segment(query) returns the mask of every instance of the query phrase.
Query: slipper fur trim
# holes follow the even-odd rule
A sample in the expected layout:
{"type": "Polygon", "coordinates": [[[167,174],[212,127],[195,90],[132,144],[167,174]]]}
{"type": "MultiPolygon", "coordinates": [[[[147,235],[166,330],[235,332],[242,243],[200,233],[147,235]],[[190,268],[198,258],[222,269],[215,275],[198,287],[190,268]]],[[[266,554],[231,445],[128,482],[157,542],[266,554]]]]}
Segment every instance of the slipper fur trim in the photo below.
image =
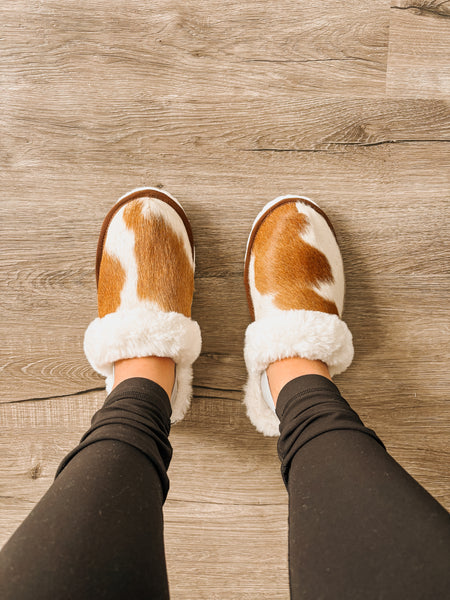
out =
{"type": "Polygon", "coordinates": [[[148,356],[171,357],[177,365],[176,376],[178,389],[175,397],[172,401],[172,423],[181,420],[189,407],[192,395],[192,363],[198,358],[201,348],[201,333],[198,323],[180,313],[162,311],[150,306],[143,305],[132,309],[120,310],[106,315],[91,322],[86,331],[84,341],[84,351],[89,362],[96,372],[106,377],[106,391],[110,392],[113,382],[113,363],[121,359],[148,356]]]}
{"type": "Polygon", "coordinates": [[[352,361],[354,352],[353,348],[352,335],[345,322],[336,315],[316,311],[300,310],[283,311],[274,309],[272,313],[251,323],[246,330],[244,356],[249,376],[245,389],[244,402],[247,408],[247,415],[259,432],[272,436],[279,434],[278,426],[279,422],[278,417],[269,408],[263,397],[261,389],[261,375],[273,361],[296,356],[313,360],[320,360],[327,364],[331,375],[336,375],[346,370],[352,361]]]}

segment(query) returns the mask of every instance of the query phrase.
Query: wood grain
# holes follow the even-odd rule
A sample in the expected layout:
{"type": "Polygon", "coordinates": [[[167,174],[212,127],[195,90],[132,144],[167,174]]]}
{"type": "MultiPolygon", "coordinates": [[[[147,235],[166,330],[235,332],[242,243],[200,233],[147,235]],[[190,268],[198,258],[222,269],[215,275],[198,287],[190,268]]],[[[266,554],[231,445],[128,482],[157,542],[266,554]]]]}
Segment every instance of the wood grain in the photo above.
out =
{"type": "Polygon", "coordinates": [[[193,225],[197,254],[194,316],[202,327],[203,349],[195,366],[194,400],[185,420],[172,429],[174,456],[170,469],[171,491],[165,507],[166,542],[172,598],[183,600],[201,598],[282,600],[289,596],[287,569],[287,503],[276,454],[276,441],[259,435],[248,422],[241,400],[246,376],[242,353],[244,333],[249,320],[242,278],[245,245],[253,219],[266,202],[285,192],[307,194],[321,205],[335,224],[344,259],[347,283],[345,317],[354,335],[356,354],[351,368],[335,380],[367,425],[375,429],[395,458],[444,505],[450,508],[448,366],[450,108],[447,99],[448,5],[437,1],[375,0],[371,2],[266,2],[255,0],[228,3],[125,0],[64,3],[59,0],[3,1],[0,42],[1,131],[0,148],[2,218],[0,222],[1,284],[0,417],[0,544],[4,542],[48,488],[61,457],[77,443],[105,396],[103,380],[90,369],[82,350],[83,331],[96,314],[94,263],[98,232],[105,214],[120,195],[140,185],[158,185],[180,199],[193,225]]]}
{"type": "Polygon", "coordinates": [[[450,90],[450,46],[449,42],[450,28],[450,3],[437,0],[392,0],[390,15],[388,65],[386,83],[388,96],[411,98],[449,98],[450,90]]]}
{"type": "MultiPolygon", "coordinates": [[[[1,128],[6,132],[2,142],[3,162],[21,178],[36,174],[36,164],[54,174],[56,167],[62,168],[71,181],[79,181],[83,176],[82,168],[88,172],[103,171],[136,169],[141,179],[149,178],[166,185],[167,172],[175,156],[178,169],[190,162],[202,167],[213,181],[216,176],[216,163],[230,160],[229,153],[233,153],[240,163],[259,159],[250,155],[266,151],[308,153],[327,152],[336,158],[362,146],[450,140],[449,107],[444,101],[414,101],[394,100],[369,102],[360,98],[344,100],[335,97],[322,99],[312,98],[305,99],[278,94],[272,98],[245,100],[241,98],[194,101],[171,99],[162,105],[153,103],[151,96],[139,99],[134,96],[127,100],[111,97],[87,114],[83,107],[95,100],[82,88],[73,87],[62,94],[52,86],[48,86],[49,100],[44,103],[39,87],[3,101],[7,112],[0,116],[1,128]],[[249,106],[256,118],[248,119],[249,106]]],[[[72,198],[77,197],[78,187],[67,182],[65,192],[72,198]]],[[[110,204],[113,190],[109,189],[107,199],[110,204]]],[[[97,200],[98,188],[91,191],[97,200]]],[[[106,184],[100,179],[97,185],[106,184]]]]}
{"type": "Polygon", "coordinates": [[[98,96],[103,102],[112,90],[122,99],[132,94],[151,94],[159,104],[164,99],[186,94],[186,81],[190,97],[243,95],[249,97],[266,96],[267,89],[304,95],[325,94],[379,96],[384,94],[389,18],[385,0],[374,0],[363,5],[357,0],[349,0],[344,3],[335,0],[325,5],[318,0],[307,4],[282,0],[273,5],[262,0],[243,2],[231,0],[225,10],[220,0],[211,0],[207,4],[195,1],[184,2],[156,0],[150,4],[135,0],[131,3],[115,0],[113,12],[103,0],[81,0],[75,8],[60,1],[30,2],[8,0],[2,8],[5,22],[10,26],[4,29],[2,70],[10,93],[58,82],[60,97],[79,82],[91,84],[82,86],[91,96],[91,106],[98,96]]]}

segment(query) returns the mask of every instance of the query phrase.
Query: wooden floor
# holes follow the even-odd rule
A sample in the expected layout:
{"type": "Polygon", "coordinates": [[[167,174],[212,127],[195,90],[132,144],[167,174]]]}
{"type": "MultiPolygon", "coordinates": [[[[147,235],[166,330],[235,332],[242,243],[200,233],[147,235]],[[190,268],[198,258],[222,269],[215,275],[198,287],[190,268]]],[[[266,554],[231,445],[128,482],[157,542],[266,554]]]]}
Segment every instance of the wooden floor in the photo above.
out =
{"type": "Polygon", "coordinates": [[[171,591],[173,599],[288,599],[287,550],[287,497],[279,475],[276,441],[259,435],[248,422],[241,401],[245,374],[242,353],[244,331],[249,321],[242,278],[245,242],[253,219],[262,206],[277,195],[293,192],[309,195],[325,209],[336,226],[347,274],[346,320],[355,337],[355,363],[335,381],[365,422],[376,430],[396,459],[449,509],[450,505],[449,450],[449,331],[450,3],[439,0],[303,1],[223,0],[125,0],[3,0],[0,15],[0,180],[2,192],[1,247],[1,333],[0,544],[5,541],[49,487],[59,460],[78,440],[105,396],[103,380],[91,370],[82,352],[83,331],[96,314],[94,265],[97,237],[103,216],[120,195],[140,185],[156,185],[171,192],[181,201],[192,221],[198,256],[194,316],[203,328],[203,350],[195,368],[195,399],[186,420],[172,429],[174,457],[170,470],[171,492],[165,507],[166,543],[171,591]]]}

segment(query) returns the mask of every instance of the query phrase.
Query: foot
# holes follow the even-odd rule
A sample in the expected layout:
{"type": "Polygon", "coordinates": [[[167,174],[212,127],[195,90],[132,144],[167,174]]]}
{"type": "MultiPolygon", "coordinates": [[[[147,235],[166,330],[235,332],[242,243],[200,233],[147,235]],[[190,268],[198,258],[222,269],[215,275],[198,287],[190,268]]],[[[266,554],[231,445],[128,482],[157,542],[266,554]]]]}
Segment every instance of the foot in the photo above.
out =
{"type": "Polygon", "coordinates": [[[96,268],[99,318],[92,322],[85,334],[85,352],[93,368],[107,377],[107,392],[116,384],[129,376],[145,376],[162,383],[170,397],[173,385],[174,364],[176,364],[176,393],[172,398],[172,422],[180,420],[187,410],[191,395],[192,364],[200,352],[201,338],[198,324],[190,319],[194,285],[194,250],[192,232],[187,218],[180,204],[169,194],[153,188],[145,188],[132,191],[120,199],[105,218],[98,243],[96,268]]]}
{"type": "Polygon", "coordinates": [[[310,360],[298,357],[287,358],[271,363],[268,367],[266,371],[270,387],[271,399],[276,407],[279,394],[282,388],[290,381],[296,378],[304,375],[315,374],[325,377],[331,380],[331,377],[327,365],[321,361],[315,360],[310,360]]]}
{"type": "Polygon", "coordinates": [[[299,375],[315,373],[329,377],[346,369],[352,361],[353,351],[351,334],[341,318],[344,299],[344,277],[342,259],[332,226],[327,216],[315,203],[304,197],[279,197],[265,206],[255,221],[248,241],[245,265],[245,279],[249,309],[254,321],[246,330],[245,357],[249,374],[245,400],[248,415],[257,428],[267,435],[278,435],[278,419],[274,412],[275,403],[281,388],[290,380],[299,375]]]}
{"type": "Polygon", "coordinates": [[[114,367],[114,379],[112,390],[123,381],[130,378],[137,377],[142,377],[153,381],[160,385],[166,392],[170,398],[172,395],[175,378],[175,364],[172,359],[165,357],[160,357],[153,356],[149,357],[123,359],[115,362],[114,367]]]}

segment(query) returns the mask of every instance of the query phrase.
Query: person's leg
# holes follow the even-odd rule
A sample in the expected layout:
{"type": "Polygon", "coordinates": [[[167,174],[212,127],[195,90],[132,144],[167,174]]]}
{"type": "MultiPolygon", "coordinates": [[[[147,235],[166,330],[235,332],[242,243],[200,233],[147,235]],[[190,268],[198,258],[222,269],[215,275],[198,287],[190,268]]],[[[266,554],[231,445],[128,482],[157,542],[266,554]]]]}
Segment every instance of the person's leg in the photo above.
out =
{"type": "Polygon", "coordinates": [[[75,449],[61,463],[56,481],[6,545],[1,556],[0,598],[4,599],[93,598],[168,598],[168,587],[163,545],[162,507],[169,485],[166,471],[171,457],[171,448],[168,438],[170,422],[181,421],[189,405],[192,393],[192,364],[200,353],[201,336],[198,324],[190,319],[194,285],[194,248],[191,228],[181,205],[169,194],[153,188],[141,188],[128,193],[115,204],[104,220],[99,237],[96,266],[99,317],[92,321],[85,334],[84,349],[91,366],[106,378],[107,391],[114,387],[104,406],[93,418],[92,426],[75,449]]]}
{"type": "Polygon", "coordinates": [[[168,439],[171,409],[167,392],[154,381],[136,377],[122,381],[109,395],[104,405],[93,417],[91,427],[79,444],[60,464],[55,482],[4,547],[0,555],[0,595],[3,600],[34,600],[54,598],[84,599],[89,598],[169,598],[164,551],[162,506],[168,491],[169,483],[166,472],[172,452],[168,439]]]}
{"type": "Polygon", "coordinates": [[[253,319],[246,331],[244,354],[248,372],[245,400],[248,415],[258,430],[268,435],[280,434],[279,447],[283,475],[290,497],[290,578],[293,599],[416,599],[449,597],[450,521],[444,509],[389,456],[374,432],[366,428],[330,380],[330,376],[341,373],[350,365],[353,357],[352,335],[342,319],[345,287],[342,259],[334,230],[327,215],[310,199],[298,196],[282,196],[267,204],[255,220],[248,240],[244,271],[249,309],[253,319]],[[275,415],[273,398],[279,397],[275,415]]]}
{"type": "Polygon", "coordinates": [[[345,287],[342,259],[334,230],[327,215],[310,199],[298,196],[282,196],[267,204],[255,220],[248,240],[244,271],[249,309],[253,319],[246,331],[244,354],[248,372],[245,399],[247,414],[258,430],[268,435],[280,434],[279,447],[283,475],[290,497],[290,579],[293,598],[350,599],[444,598],[450,586],[448,575],[450,526],[446,511],[389,456],[374,432],[366,428],[330,380],[330,376],[343,372],[351,363],[353,356],[352,335],[342,319],[345,287]],[[275,414],[273,398],[279,398],[275,414]]]}
{"type": "Polygon", "coordinates": [[[317,361],[302,361],[301,376],[289,381],[289,365],[277,363],[268,370],[272,392],[280,388],[276,410],[280,420],[279,456],[282,462],[282,473],[289,495],[289,561],[291,594],[293,599],[369,599],[397,600],[404,597],[410,600],[447,598],[450,587],[450,519],[444,508],[409,475],[387,452],[376,434],[365,426],[340,394],[338,389],[326,375],[306,374],[310,362],[311,374],[321,368],[317,361]],[[281,365],[281,371],[276,372],[276,365],[281,365]]]}

